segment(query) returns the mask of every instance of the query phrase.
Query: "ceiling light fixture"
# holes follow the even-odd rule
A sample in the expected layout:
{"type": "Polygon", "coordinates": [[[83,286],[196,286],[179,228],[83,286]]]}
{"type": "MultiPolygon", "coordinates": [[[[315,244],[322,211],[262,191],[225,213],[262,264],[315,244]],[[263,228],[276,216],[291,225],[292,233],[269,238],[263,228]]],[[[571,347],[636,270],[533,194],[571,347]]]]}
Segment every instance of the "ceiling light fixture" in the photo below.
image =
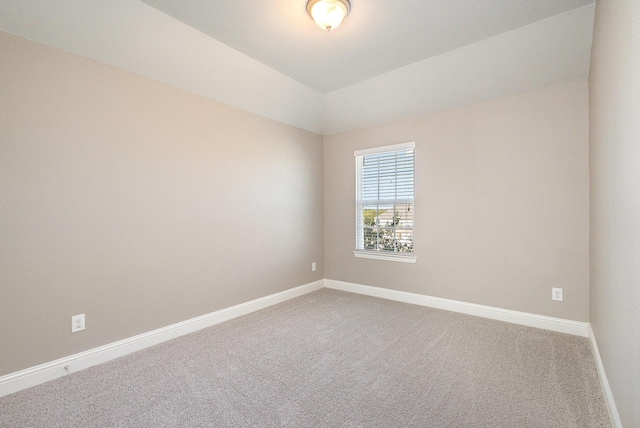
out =
{"type": "Polygon", "coordinates": [[[349,14],[351,5],[349,0],[308,0],[307,5],[307,12],[319,27],[325,30],[329,31],[338,27],[342,22],[345,17],[349,14]]]}

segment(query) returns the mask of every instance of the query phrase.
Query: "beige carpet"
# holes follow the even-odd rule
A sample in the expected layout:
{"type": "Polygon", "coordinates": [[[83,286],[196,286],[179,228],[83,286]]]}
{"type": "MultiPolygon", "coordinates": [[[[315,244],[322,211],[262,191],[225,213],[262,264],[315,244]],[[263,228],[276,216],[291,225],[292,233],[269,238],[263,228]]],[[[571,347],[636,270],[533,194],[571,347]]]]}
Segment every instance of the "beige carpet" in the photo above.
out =
{"type": "Polygon", "coordinates": [[[211,427],[216,426],[365,427],[597,427],[610,426],[593,359],[587,339],[401,303],[325,289],[258,312],[0,399],[0,427],[211,427]]]}

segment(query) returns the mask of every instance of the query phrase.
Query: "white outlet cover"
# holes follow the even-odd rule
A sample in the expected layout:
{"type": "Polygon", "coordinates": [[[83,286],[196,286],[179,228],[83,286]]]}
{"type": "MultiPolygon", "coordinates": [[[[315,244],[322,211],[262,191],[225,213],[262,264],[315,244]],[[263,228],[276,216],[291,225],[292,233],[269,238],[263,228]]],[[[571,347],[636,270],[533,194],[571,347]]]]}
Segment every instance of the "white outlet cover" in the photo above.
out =
{"type": "Polygon", "coordinates": [[[316,271],[316,262],[312,262],[312,271],[316,271]]]}
{"type": "Polygon", "coordinates": [[[552,288],[552,300],[557,301],[563,301],[563,289],[561,288],[552,288]]]}
{"type": "Polygon", "coordinates": [[[74,333],[80,331],[85,330],[85,314],[82,314],[78,315],[72,316],[72,327],[71,332],[74,333]]]}

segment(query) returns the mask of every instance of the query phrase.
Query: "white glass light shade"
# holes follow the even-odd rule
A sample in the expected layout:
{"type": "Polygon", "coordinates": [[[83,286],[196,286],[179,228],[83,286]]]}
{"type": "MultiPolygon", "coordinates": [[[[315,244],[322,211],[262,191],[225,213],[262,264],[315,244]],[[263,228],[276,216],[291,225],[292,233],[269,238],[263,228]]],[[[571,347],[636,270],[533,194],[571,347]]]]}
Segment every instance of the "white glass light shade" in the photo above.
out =
{"type": "Polygon", "coordinates": [[[350,9],[350,4],[349,0],[309,0],[307,4],[307,12],[321,29],[329,31],[338,27],[349,13],[350,9]]]}

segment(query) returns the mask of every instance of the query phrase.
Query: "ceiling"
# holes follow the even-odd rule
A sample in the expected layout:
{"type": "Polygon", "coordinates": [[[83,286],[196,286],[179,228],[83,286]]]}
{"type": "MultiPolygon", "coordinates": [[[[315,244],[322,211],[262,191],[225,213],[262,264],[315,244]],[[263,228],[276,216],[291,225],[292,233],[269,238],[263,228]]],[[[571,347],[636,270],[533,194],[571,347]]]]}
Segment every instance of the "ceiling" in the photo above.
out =
{"type": "Polygon", "coordinates": [[[17,36],[148,78],[282,123],[324,135],[355,129],[569,82],[584,80],[588,77],[595,5],[593,0],[352,0],[352,11],[340,27],[328,33],[318,28],[307,15],[304,0],[0,0],[0,37],[17,36]]]}
{"type": "Polygon", "coordinates": [[[593,0],[352,0],[352,10],[341,26],[330,32],[321,31],[306,14],[306,0],[142,0],[148,4],[321,93],[332,91],[499,34],[559,14],[591,4],[593,0]]]}

